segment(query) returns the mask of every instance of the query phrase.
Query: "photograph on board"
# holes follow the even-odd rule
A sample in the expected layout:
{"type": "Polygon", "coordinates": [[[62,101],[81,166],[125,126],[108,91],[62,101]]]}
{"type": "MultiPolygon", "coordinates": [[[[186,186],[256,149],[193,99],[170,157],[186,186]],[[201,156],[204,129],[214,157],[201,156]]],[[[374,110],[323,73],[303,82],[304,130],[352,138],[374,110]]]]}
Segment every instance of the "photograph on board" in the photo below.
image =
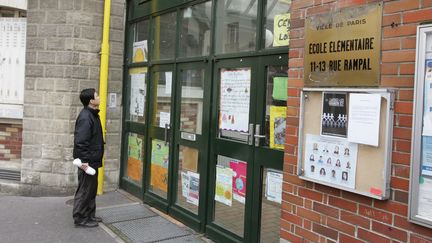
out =
{"type": "Polygon", "coordinates": [[[321,116],[321,135],[326,135],[330,136],[343,137],[345,138],[347,135],[347,126],[348,122],[347,109],[347,94],[345,93],[323,92],[323,104],[321,116]]]}

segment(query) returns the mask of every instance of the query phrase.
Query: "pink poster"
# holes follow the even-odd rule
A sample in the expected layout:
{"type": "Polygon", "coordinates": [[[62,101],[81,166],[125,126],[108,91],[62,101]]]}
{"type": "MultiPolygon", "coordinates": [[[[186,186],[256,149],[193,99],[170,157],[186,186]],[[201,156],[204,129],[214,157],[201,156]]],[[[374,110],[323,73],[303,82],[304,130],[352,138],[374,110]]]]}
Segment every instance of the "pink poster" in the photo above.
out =
{"type": "Polygon", "coordinates": [[[233,173],[232,187],[233,189],[233,199],[234,199],[244,204],[245,203],[246,187],[247,162],[237,161],[230,161],[230,168],[232,169],[233,173]]]}

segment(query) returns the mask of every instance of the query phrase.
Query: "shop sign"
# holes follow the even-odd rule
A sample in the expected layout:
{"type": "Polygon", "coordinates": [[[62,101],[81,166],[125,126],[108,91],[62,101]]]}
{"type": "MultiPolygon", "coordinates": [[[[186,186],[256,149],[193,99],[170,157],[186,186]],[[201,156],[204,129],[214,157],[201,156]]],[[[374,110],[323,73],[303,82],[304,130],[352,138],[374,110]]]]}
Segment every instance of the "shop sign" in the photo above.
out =
{"type": "Polygon", "coordinates": [[[380,64],[382,4],[375,4],[352,8],[349,8],[320,15],[311,16],[306,19],[305,28],[304,80],[306,86],[378,86],[380,75],[380,64]]]}

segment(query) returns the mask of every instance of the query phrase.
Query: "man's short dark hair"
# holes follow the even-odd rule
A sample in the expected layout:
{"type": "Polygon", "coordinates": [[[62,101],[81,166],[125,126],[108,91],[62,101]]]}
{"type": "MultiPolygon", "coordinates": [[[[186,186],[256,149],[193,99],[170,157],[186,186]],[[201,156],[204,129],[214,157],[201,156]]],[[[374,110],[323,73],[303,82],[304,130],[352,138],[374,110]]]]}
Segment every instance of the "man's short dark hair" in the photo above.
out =
{"type": "Polygon", "coordinates": [[[81,91],[80,96],[81,103],[82,103],[84,107],[88,106],[90,102],[91,99],[94,99],[94,95],[96,91],[95,90],[94,88],[89,88],[81,91]]]}

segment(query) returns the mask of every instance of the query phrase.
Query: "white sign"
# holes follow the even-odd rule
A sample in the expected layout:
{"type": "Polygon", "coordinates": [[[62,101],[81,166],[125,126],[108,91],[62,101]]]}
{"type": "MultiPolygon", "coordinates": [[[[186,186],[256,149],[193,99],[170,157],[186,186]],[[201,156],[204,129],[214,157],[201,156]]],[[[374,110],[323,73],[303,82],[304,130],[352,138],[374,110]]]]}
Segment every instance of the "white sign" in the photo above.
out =
{"type": "Polygon", "coordinates": [[[165,72],[165,83],[166,81],[165,90],[165,94],[171,94],[172,84],[172,72],[165,72]]]}
{"type": "Polygon", "coordinates": [[[160,112],[160,121],[159,125],[161,128],[165,128],[165,124],[170,124],[170,113],[168,112],[160,112]]]}
{"type": "Polygon", "coordinates": [[[282,189],[283,177],[283,173],[281,172],[272,171],[268,170],[267,172],[266,181],[266,193],[265,193],[267,200],[279,203],[283,202],[282,201],[282,189]]]}
{"type": "Polygon", "coordinates": [[[116,106],[117,98],[116,93],[109,93],[109,102],[108,104],[109,108],[115,108],[116,106]]]}
{"type": "Polygon", "coordinates": [[[424,86],[424,107],[423,122],[423,126],[422,135],[427,136],[432,136],[432,59],[428,59],[427,61],[426,59],[426,68],[424,86]]]}
{"type": "Polygon", "coordinates": [[[145,83],[145,73],[141,73],[137,74],[131,74],[131,89],[130,110],[130,114],[132,115],[143,116],[144,114],[145,94],[146,96],[145,83]]]}
{"type": "Polygon", "coordinates": [[[381,94],[357,94],[351,93],[349,100],[348,128],[348,141],[351,142],[375,146],[378,146],[379,140],[379,126],[380,118],[381,98],[381,94]]]}
{"type": "Polygon", "coordinates": [[[345,139],[333,137],[324,137],[308,134],[306,136],[305,154],[303,159],[305,176],[317,180],[349,188],[355,188],[358,145],[354,143],[348,143],[345,139]]]}
{"type": "MultiPolygon", "coordinates": [[[[24,97],[25,62],[26,34],[26,18],[0,18],[0,103],[5,104],[9,104],[22,105],[24,97]]],[[[18,106],[18,110],[14,108],[14,111],[8,110],[3,110],[1,116],[1,117],[14,118],[22,117],[22,106],[18,106]]]]}
{"type": "Polygon", "coordinates": [[[248,69],[225,70],[224,68],[221,72],[220,91],[220,102],[219,127],[220,129],[236,131],[248,131],[249,117],[251,70],[248,69]]]}

